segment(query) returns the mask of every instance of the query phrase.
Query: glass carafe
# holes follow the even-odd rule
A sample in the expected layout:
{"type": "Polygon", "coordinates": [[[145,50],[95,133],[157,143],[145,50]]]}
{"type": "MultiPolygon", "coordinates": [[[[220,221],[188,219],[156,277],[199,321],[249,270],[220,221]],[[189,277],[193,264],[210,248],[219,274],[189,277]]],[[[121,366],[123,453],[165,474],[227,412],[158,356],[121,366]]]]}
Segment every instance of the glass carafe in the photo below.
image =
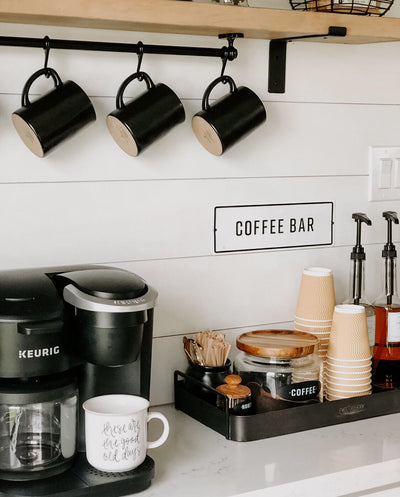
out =
{"type": "Polygon", "coordinates": [[[0,391],[0,478],[12,480],[24,480],[35,479],[54,475],[66,469],[76,452],[77,420],[78,399],[75,387],[71,385],[66,387],[49,391],[28,393],[24,392],[12,394],[0,391]],[[43,398],[43,402],[33,402],[34,397],[43,398]]]}

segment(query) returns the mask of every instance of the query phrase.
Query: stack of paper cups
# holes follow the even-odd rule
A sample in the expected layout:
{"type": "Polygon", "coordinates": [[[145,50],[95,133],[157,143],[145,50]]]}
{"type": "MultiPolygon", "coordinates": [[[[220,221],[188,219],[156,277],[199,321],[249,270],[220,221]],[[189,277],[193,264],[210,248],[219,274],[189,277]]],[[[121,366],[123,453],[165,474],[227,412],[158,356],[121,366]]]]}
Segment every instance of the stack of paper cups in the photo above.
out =
{"type": "Polygon", "coordinates": [[[319,345],[317,353],[321,359],[325,359],[327,353],[331,329],[333,312],[335,305],[335,296],[332,270],[327,268],[318,267],[305,268],[303,272],[299,291],[294,325],[296,330],[311,333],[319,339],[319,345]]]}
{"type": "Polygon", "coordinates": [[[343,304],[335,307],[333,316],[331,333],[325,365],[324,382],[325,399],[333,400],[366,395],[371,394],[371,353],[369,345],[367,322],[365,308],[359,305],[349,305],[343,304]]]}

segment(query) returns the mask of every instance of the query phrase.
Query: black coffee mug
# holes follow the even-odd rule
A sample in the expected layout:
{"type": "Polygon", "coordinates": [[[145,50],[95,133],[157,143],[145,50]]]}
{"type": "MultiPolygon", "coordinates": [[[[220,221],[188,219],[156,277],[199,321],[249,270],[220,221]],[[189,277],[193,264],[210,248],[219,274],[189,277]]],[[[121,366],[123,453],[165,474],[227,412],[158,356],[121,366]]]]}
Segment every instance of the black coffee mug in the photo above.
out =
{"type": "Polygon", "coordinates": [[[266,120],[266,112],[263,104],[261,100],[253,91],[246,87],[242,86],[238,88],[232,78],[228,76],[221,76],[213,81],[207,88],[203,96],[202,103],[202,110],[193,116],[192,121],[192,127],[195,134],[200,143],[211,153],[215,155],[221,155],[230,147],[261,124],[266,120]],[[210,105],[209,101],[210,93],[218,83],[229,84],[230,92],[219,99],[210,105]]]}
{"type": "Polygon", "coordinates": [[[128,77],[121,85],[117,93],[116,102],[116,109],[107,116],[107,126],[114,140],[128,155],[137,156],[143,150],[178,124],[185,120],[185,113],[182,103],[176,94],[167,85],[160,83],[155,85],[148,74],[143,72],[136,72],[128,77]],[[148,89],[136,98],[125,104],[123,100],[123,95],[127,85],[136,79],[140,81],[144,80],[148,89]]]}
{"type": "Polygon", "coordinates": [[[95,110],[89,98],[83,90],[73,81],[63,82],[57,72],[51,68],[44,68],[34,73],[27,81],[22,91],[22,107],[12,114],[12,120],[16,130],[24,143],[37,156],[42,157],[54,147],[75,133],[96,118],[95,110]],[[41,75],[50,76],[53,80],[55,88],[34,101],[30,103],[29,92],[32,85],[41,75]]]}

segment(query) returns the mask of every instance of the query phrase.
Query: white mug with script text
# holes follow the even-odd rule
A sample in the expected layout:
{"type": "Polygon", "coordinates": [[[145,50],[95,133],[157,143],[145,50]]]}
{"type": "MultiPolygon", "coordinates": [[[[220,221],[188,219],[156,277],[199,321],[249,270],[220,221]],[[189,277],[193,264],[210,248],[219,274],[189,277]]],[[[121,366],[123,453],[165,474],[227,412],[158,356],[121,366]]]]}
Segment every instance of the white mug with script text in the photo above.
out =
{"type": "Polygon", "coordinates": [[[101,471],[112,472],[120,472],[129,471],[137,467],[145,460],[147,449],[158,447],[166,441],[169,433],[169,424],[164,415],[158,412],[148,412],[149,401],[142,397],[132,395],[112,394],[92,398],[83,403],[83,407],[85,411],[85,435],[87,460],[92,466],[101,471]],[[147,424],[153,417],[161,420],[164,426],[162,435],[155,441],[147,441],[147,424]]]}

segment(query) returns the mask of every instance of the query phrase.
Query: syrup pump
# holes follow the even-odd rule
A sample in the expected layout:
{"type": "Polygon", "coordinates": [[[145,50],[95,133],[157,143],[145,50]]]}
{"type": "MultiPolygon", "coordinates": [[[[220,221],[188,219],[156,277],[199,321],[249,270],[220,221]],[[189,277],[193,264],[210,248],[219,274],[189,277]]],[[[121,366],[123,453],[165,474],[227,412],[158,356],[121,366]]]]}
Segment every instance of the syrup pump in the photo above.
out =
{"type": "Polygon", "coordinates": [[[348,304],[363,305],[365,308],[367,319],[370,342],[372,344],[374,343],[375,315],[374,308],[370,302],[365,297],[365,264],[366,256],[364,248],[361,243],[361,236],[362,224],[364,223],[369,226],[371,226],[372,222],[366,214],[358,212],[351,215],[356,224],[356,243],[350,255],[351,264],[349,288],[349,298],[343,303],[348,304]]]}
{"type": "Polygon", "coordinates": [[[350,258],[352,262],[351,268],[350,283],[351,295],[350,299],[352,304],[359,305],[363,305],[364,295],[364,276],[365,272],[364,263],[366,256],[364,248],[361,244],[361,231],[362,223],[366,223],[368,226],[372,225],[371,220],[363,213],[353,213],[352,216],[356,223],[356,244],[353,248],[350,258]]]}
{"type": "Polygon", "coordinates": [[[396,212],[390,211],[385,211],[383,216],[387,222],[387,240],[382,252],[382,258],[384,259],[383,270],[383,289],[381,294],[376,301],[375,306],[376,319],[375,324],[374,366],[373,371],[373,387],[381,389],[392,389],[400,386],[400,301],[397,292],[397,281],[396,266],[397,252],[392,240],[392,232],[393,224],[399,224],[399,220],[396,212]]]}
{"type": "Polygon", "coordinates": [[[382,213],[387,222],[387,241],[382,252],[382,256],[385,261],[385,275],[384,279],[385,285],[386,305],[393,305],[393,300],[397,297],[396,292],[395,277],[396,279],[396,266],[397,252],[392,240],[392,223],[399,224],[399,220],[396,212],[388,211],[382,213]]]}

